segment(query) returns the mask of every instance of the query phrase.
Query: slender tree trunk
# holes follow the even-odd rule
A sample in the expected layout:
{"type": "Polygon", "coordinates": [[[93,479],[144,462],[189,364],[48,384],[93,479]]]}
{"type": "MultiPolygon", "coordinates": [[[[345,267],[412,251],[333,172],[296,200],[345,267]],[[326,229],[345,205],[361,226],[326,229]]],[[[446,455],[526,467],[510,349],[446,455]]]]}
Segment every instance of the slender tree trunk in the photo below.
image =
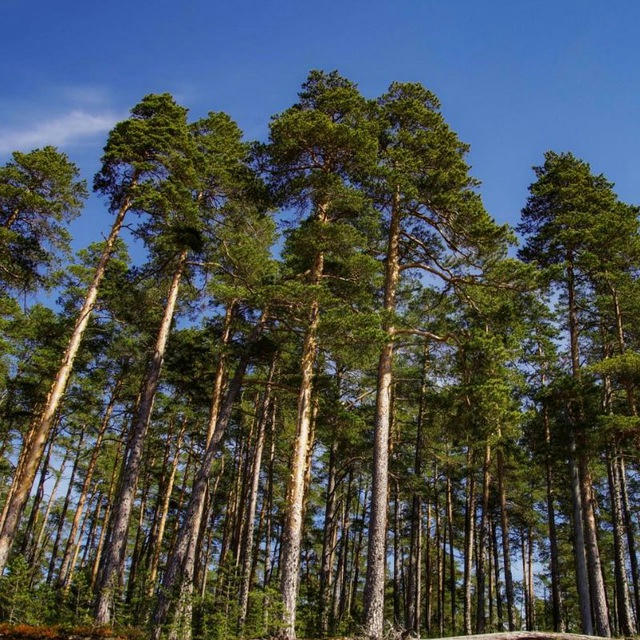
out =
{"type": "Polygon", "coordinates": [[[591,590],[591,597],[597,634],[604,637],[611,636],[608,606],[599,553],[597,537],[597,527],[595,519],[595,513],[592,496],[592,488],[591,477],[585,455],[580,455],[579,460],[580,487],[583,509],[587,562],[590,578],[589,583],[591,590]]]}
{"type": "MultiPolygon", "coordinates": [[[[574,553],[576,568],[576,580],[583,633],[589,635],[593,634],[593,623],[591,613],[590,584],[589,579],[594,577],[587,570],[587,559],[585,549],[585,534],[583,512],[584,508],[581,491],[581,479],[578,461],[575,428],[571,436],[570,451],[571,481],[573,512],[572,518],[574,553]]],[[[579,328],[575,296],[575,280],[572,254],[567,255],[567,276],[568,318],[572,372],[574,378],[579,381],[581,376],[579,357],[579,345],[578,340],[579,328]]],[[[578,413],[581,414],[581,401],[578,401],[578,413]]]]}
{"type": "Polygon", "coordinates": [[[520,531],[522,570],[522,588],[524,612],[525,629],[531,631],[530,614],[529,587],[528,582],[529,576],[527,564],[526,537],[524,527],[520,531]]]}
{"type": "Polygon", "coordinates": [[[60,515],[50,559],[47,576],[46,583],[51,584],[55,570],[62,533],[66,522],[66,518],[70,503],[80,459],[83,452],[82,447],[85,435],[85,426],[83,425],[71,473],[68,484],[64,502],[60,515]]]}
{"type": "Polygon", "coordinates": [[[216,425],[202,458],[202,462],[195,475],[192,490],[184,520],[168,558],[162,582],[162,588],[159,593],[152,618],[152,639],[157,640],[160,636],[172,603],[172,596],[176,593],[180,593],[178,607],[183,599],[183,594],[187,594],[192,589],[195,558],[195,550],[203,512],[205,495],[213,462],[231,417],[233,405],[242,385],[245,373],[250,361],[251,349],[261,334],[266,322],[267,316],[265,311],[251,333],[246,347],[237,365],[216,420],[216,425]]]}
{"type": "MultiPolygon", "coordinates": [[[[34,536],[39,514],[41,504],[44,497],[44,491],[47,478],[54,437],[51,437],[48,444],[47,451],[42,464],[38,486],[33,502],[22,545],[21,552],[25,558],[29,558],[33,549],[34,536]]],[[[53,430],[51,435],[54,436],[53,430]]]]}
{"type": "MultiPolygon", "coordinates": [[[[389,441],[389,433],[391,421],[391,392],[393,384],[393,354],[395,329],[392,323],[388,322],[385,328],[388,339],[381,352],[378,365],[373,458],[373,477],[366,577],[364,595],[364,634],[370,638],[378,640],[383,636],[384,611],[384,572],[386,548],[389,441]]],[[[395,189],[392,207],[385,268],[385,276],[384,311],[394,313],[396,302],[396,292],[400,275],[399,262],[400,213],[399,189],[395,189]]]]}
{"type": "Polygon", "coordinates": [[[449,544],[449,580],[451,619],[451,633],[455,635],[456,629],[456,584],[455,565],[454,544],[453,521],[452,486],[449,469],[447,470],[446,483],[446,505],[447,521],[449,544]]]}
{"type": "Polygon", "coordinates": [[[515,601],[513,581],[511,568],[510,545],[510,531],[506,495],[504,465],[504,455],[502,447],[498,447],[497,452],[498,487],[500,503],[501,524],[503,556],[505,588],[505,593],[507,604],[507,613],[509,632],[515,631],[515,601]]]}
{"type": "Polygon", "coordinates": [[[626,470],[623,456],[619,455],[616,460],[618,469],[618,474],[620,485],[622,504],[627,540],[634,591],[634,600],[636,617],[640,624],[640,584],[635,540],[634,527],[631,517],[631,513],[627,488],[626,470]]]}
{"type": "Polygon", "coordinates": [[[33,547],[33,553],[29,559],[29,563],[31,571],[34,576],[38,567],[44,546],[43,543],[49,517],[57,492],[59,485],[64,473],[68,459],[68,452],[67,450],[61,464],[60,469],[56,475],[56,479],[44,512],[41,525],[33,547]]]}
{"type": "Polygon", "coordinates": [[[562,622],[561,609],[561,600],[559,580],[560,580],[559,572],[558,549],[555,516],[552,464],[550,451],[551,443],[548,409],[546,405],[542,408],[545,434],[546,453],[545,458],[546,486],[547,516],[548,526],[550,558],[550,571],[552,595],[552,607],[553,625],[554,631],[559,632],[564,631],[562,622]]]}
{"type": "Polygon", "coordinates": [[[67,593],[70,586],[73,573],[71,565],[71,560],[74,554],[74,549],[77,545],[76,537],[94,472],[99,456],[104,435],[108,427],[115,404],[120,384],[119,379],[115,384],[110,396],[96,439],[93,446],[91,456],[86,471],[67,541],[58,579],[58,586],[63,588],[63,593],[67,593]]]}
{"type": "Polygon", "coordinates": [[[337,533],[336,520],[336,458],[338,446],[338,442],[334,435],[329,452],[329,460],[325,506],[325,514],[323,532],[323,543],[321,559],[319,595],[319,614],[320,632],[323,636],[327,634],[329,627],[329,601],[328,594],[332,586],[333,557],[337,533]]]}
{"type": "Polygon", "coordinates": [[[471,613],[472,603],[471,576],[474,544],[476,500],[475,491],[475,471],[473,467],[473,463],[471,446],[469,445],[467,449],[467,487],[465,523],[464,577],[464,626],[465,634],[469,635],[473,633],[472,626],[472,617],[471,613]]]}
{"type": "Polygon", "coordinates": [[[432,614],[432,592],[433,586],[432,565],[431,522],[432,509],[431,502],[427,502],[427,508],[426,531],[425,556],[425,630],[428,636],[431,632],[432,614]]]}
{"type": "Polygon", "coordinates": [[[110,624],[113,617],[113,602],[117,580],[124,567],[126,543],[135,490],[141,466],[144,441],[150,420],[164,358],[164,355],[177,300],[180,282],[185,266],[188,251],[185,247],[180,253],[169,290],[163,316],[157,337],[153,355],[145,380],[136,418],[133,424],[121,480],[112,517],[111,532],[107,549],[102,562],[95,609],[95,619],[98,624],[110,624]]]}
{"type": "Polygon", "coordinates": [[[502,599],[500,577],[500,569],[499,554],[497,532],[497,523],[494,521],[491,532],[492,536],[493,564],[494,566],[495,580],[496,602],[496,608],[498,623],[498,628],[500,632],[504,629],[504,619],[502,599]]]}
{"type": "Polygon", "coordinates": [[[535,598],[533,572],[533,546],[534,548],[532,527],[528,526],[527,547],[527,553],[528,587],[528,591],[530,626],[530,630],[534,630],[536,625],[535,606],[535,598]]]}
{"type": "MultiPolygon", "coordinates": [[[[280,566],[280,587],[283,604],[283,632],[288,639],[296,638],[295,624],[299,574],[300,554],[307,454],[309,449],[312,406],[313,371],[317,353],[317,331],[319,320],[319,301],[315,298],[311,303],[303,345],[300,367],[301,379],[298,397],[296,434],[290,466],[291,470],[287,490],[285,520],[282,535],[282,550],[280,566]]],[[[320,285],[324,269],[324,254],[321,250],[315,256],[311,270],[310,281],[312,285],[320,285]]],[[[327,224],[328,203],[319,204],[316,220],[322,224],[327,224]]]]}
{"type": "MultiPolygon", "coordinates": [[[[422,548],[422,506],[421,499],[417,492],[412,497],[410,543],[410,557],[408,577],[408,629],[414,633],[419,635],[420,625],[421,603],[421,592],[422,586],[421,582],[422,566],[421,558],[422,548]]],[[[421,383],[416,431],[416,435],[414,459],[414,474],[417,486],[420,481],[422,473],[422,436],[424,416],[424,400],[427,389],[427,373],[428,351],[425,345],[421,376],[421,383]]]]}
{"type": "Polygon", "coordinates": [[[29,497],[35,476],[42,457],[47,440],[73,368],[74,361],[97,299],[98,291],[117,238],[130,205],[129,199],[125,199],[119,211],[106,241],[92,280],[81,308],[60,365],[41,412],[34,420],[30,433],[30,438],[24,442],[20,457],[24,462],[17,471],[12,483],[12,490],[5,509],[0,536],[0,575],[5,568],[9,552],[15,538],[24,507],[29,497]]]}
{"type": "Polygon", "coordinates": [[[116,451],[115,459],[112,470],[106,502],[105,511],[96,553],[93,562],[91,574],[91,588],[94,592],[97,581],[99,569],[107,533],[113,501],[113,497],[115,493],[117,481],[117,474],[119,463],[119,458],[123,443],[122,438],[118,444],[116,451]]]}
{"type": "Polygon", "coordinates": [[[636,631],[629,590],[626,568],[626,556],[623,513],[619,479],[617,473],[617,466],[615,462],[616,451],[614,446],[613,454],[609,459],[607,465],[609,490],[612,508],[612,517],[614,544],[614,568],[616,587],[616,598],[619,626],[621,633],[626,636],[635,635],[636,631]]]}
{"type": "Polygon", "coordinates": [[[400,599],[399,576],[399,565],[400,559],[399,536],[399,484],[397,480],[393,484],[394,499],[393,522],[392,524],[393,528],[393,597],[394,625],[400,626],[400,599]]]}
{"type": "Polygon", "coordinates": [[[479,552],[477,560],[477,592],[476,596],[477,600],[476,633],[480,634],[485,632],[486,622],[485,599],[485,558],[488,545],[488,529],[487,525],[488,521],[489,497],[491,477],[490,473],[491,451],[489,441],[485,446],[485,450],[483,470],[482,508],[478,546],[479,552]]]}
{"type": "MultiPolygon", "coordinates": [[[[128,575],[128,579],[125,599],[126,605],[131,605],[137,586],[137,579],[139,566],[141,561],[144,532],[145,517],[147,504],[151,482],[151,471],[155,464],[155,459],[153,456],[146,466],[146,471],[143,476],[143,480],[138,513],[138,519],[128,575]]],[[[120,582],[124,582],[124,570],[119,577],[120,582]]]]}
{"type": "Polygon", "coordinates": [[[163,489],[163,499],[160,511],[157,533],[155,537],[151,554],[151,559],[148,574],[147,596],[151,598],[155,586],[162,547],[171,498],[181,452],[182,441],[186,427],[186,417],[177,438],[174,456],[171,464],[171,468],[167,482],[163,489]]]}
{"type": "Polygon", "coordinates": [[[254,538],[254,525],[258,494],[263,452],[265,441],[267,423],[269,418],[269,405],[271,401],[271,388],[276,366],[276,358],[274,358],[269,371],[258,418],[258,430],[251,471],[251,481],[245,517],[246,523],[244,534],[242,557],[243,557],[239,601],[240,608],[238,626],[240,630],[244,629],[247,613],[251,574],[254,538]]]}

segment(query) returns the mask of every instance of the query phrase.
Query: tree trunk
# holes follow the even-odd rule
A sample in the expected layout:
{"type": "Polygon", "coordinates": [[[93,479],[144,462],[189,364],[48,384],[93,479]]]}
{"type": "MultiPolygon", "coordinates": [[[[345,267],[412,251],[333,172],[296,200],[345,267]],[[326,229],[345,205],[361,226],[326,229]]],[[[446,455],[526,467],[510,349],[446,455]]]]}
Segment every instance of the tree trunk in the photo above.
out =
{"type": "Polygon", "coordinates": [[[74,549],[77,545],[76,537],[93,475],[101,449],[102,441],[112,415],[120,385],[120,379],[115,384],[110,396],[96,439],[93,446],[91,456],[86,471],[68,538],[58,578],[58,586],[62,587],[64,594],[68,592],[73,574],[73,568],[70,563],[74,553],[74,549]]]}
{"type": "Polygon", "coordinates": [[[591,590],[591,597],[595,621],[595,627],[598,634],[607,637],[611,635],[608,606],[599,553],[597,537],[597,528],[595,518],[595,513],[592,496],[592,488],[591,477],[585,455],[579,455],[579,464],[580,486],[583,509],[587,562],[589,573],[589,583],[591,590]]]}
{"type": "Polygon", "coordinates": [[[493,562],[495,578],[496,608],[498,624],[498,627],[501,631],[504,627],[504,620],[502,599],[500,577],[500,569],[499,554],[497,532],[497,523],[493,522],[491,529],[492,540],[493,562]]]}
{"type": "Polygon", "coordinates": [[[250,585],[254,538],[254,525],[258,494],[261,466],[266,433],[266,428],[269,417],[269,405],[271,401],[271,388],[276,366],[276,358],[274,358],[270,367],[258,418],[258,430],[250,475],[251,479],[245,517],[246,524],[242,546],[242,564],[241,583],[239,597],[239,604],[240,608],[238,624],[239,630],[243,631],[246,618],[250,585]]]}
{"type": "Polygon", "coordinates": [[[561,600],[559,580],[560,580],[559,572],[558,549],[555,516],[552,464],[550,451],[551,443],[551,438],[549,422],[548,410],[545,404],[542,409],[545,434],[546,453],[545,458],[547,515],[549,539],[550,557],[550,571],[552,595],[552,607],[553,625],[554,631],[559,632],[564,631],[561,613],[561,600]]]}
{"type": "Polygon", "coordinates": [[[510,531],[506,496],[504,466],[504,455],[502,447],[498,447],[497,452],[498,487],[500,503],[501,524],[503,556],[505,588],[505,593],[507,604],[507,614],[509,631],[515,631],[515,602],[513,581],[511,568],[510,545],[510,531]]]}
{"type": "Polygon", "coordinates": [[[60,543],[66,520],[66,516],[69,508],[80,458],[83,452],[82,447],[85,435],[85,426],[83,425],[78,444],[70,478],[68,484],[62,509],[60,515],[50,559],[47,576],[46,583],[51,584],[55,570],[60,543]]]}
{"type": "Polygon", "coordinates": [[[267,315],[265,311],[251,333],[248,343],[239,361],[222,403],[212,435],[202,457],[202,462],[195,475],[191,494],[184,519],[169,556],[152,618],[152,632],[151,637],[155,640],[159,639],[170,609],[173,595],[179,593],[178,609],[183,595],[192,589],[196,545],[203,513],[205,494],[214,460],[230,419],[234,403],[242,385],[251,355],[251,349],[261,334],[266,322],[267,315]]]}
{"type": "Polygon", "coordinates": [[[164,358],[164,355],[177,300],[180,282],[185,266],[188,251],[185,247],[180,253],[169,290],[162,320],[158,333],[152,359],[144,383],[137,415],[133,424],[125,458],[126,463],[124,467],[110,527],[111,533],[100,573],[95,610],[95,621],[99,624],[110,624],[113,617],[113,601],[117,584],[117,578],[122,572],[124,566],[127,536],[134,497],[142,460],[144,441],[150,420],[164,358]]]}
{"type": "Polygon", "coordinates": [[[489,441],[485,446],[485,450],[483,470],[482,509],[478,541],[477,574],[477,592],[476,596],[477,602],[476,629],[476,633],[484,633],[486,625],[485,596],[485,558],[488,545],[488,521],[489,497],[491,477],[490,473],[491,451],[489,441]]]}
{"type": "MultiPolygon", "coordinates": [[[[291,469],[287,490],[285,519],[282,535],[282,549],[280,567],[280,587],[283,605],[284,635],[289,639],[295,638],[296,601],[298,591],[299,569],[306,468],[306,464],[309,447],[312,406],[313,371],[317,353],[317,331],[319,320],[319,302],[315,298],[311,303],[303,345],[300,365],[301,379],[298,396],[296,436],[290,465],[291,469]]],[[[316,286],[320,284],[324,269],[324,255],[321,250],[315,256],[310,275],[310,283],[316,286]]],[[[327,213],[329,204],[326,202],[319,205],[316,220],[322,224],[327,224],[327,213]]]]}
{"type": "Polygon", "coordinates": [[[618,473],[619,478],[624,519],[632,575],[632,579],[634,587],[634,597],[636,617],[640,620],[640,584],[634,530],[634,525],[631,519],[631,514],[627,489],[626,470],[623,456],[619,455],[617,459],[618,473]]]}
{"type": "Polygon", "coordinates": [[[475,491],[475,470],[473,466],[472,452],[470,444],[467,447],[467,468],[465,529],[464,572],[464,630],[467,635],[472,634],[472,617],[471,613],[472,603],[471,578],[472,565],[474,545],[476,500],[475,491]]]}
{"type": "Polygon", "coordinates": [[[332,587],[333,559],[337,534],[336,517],[336,458],[338,446],[338,442],[334,435],[329,452],[329,460],[325,506],[325,514],[323,530],[323,543],[321,559],[319,595],[319,622],[321,635],[327,635],[329,628],[329,601],[328,594],[332,587]]]}
{"type": "Polygon", "coordinates": [[[147,596],[152,597],[155,586],[162,547],[171,498],[181,452],[182,441],[186,427],[186,417],[183,421],[176,443],[174,456],[171,464],[171,468],[167,482],[163,489],[164,494],[159,516],[157,532],[153,544],[150,563],[147,580],[147,596]]]}
{"type": "MultiPolygon", "coordinates": [[[[575,432],[571,434],[570,453],[572,499],[573,507],[573,515],[572,519],[574,552],[576,568],[576,579],[583,634],[593,634],[593,623],[591,615],[590,592],[589,578],[593,578],[587,570],[587,561],[585,549],[585,534],[583,513],[584,507],[581,492],[581,481],[576,449],[576,436],[575,432]]],[[[579,381],[581,377],[579,357],[579,345],[578,340],[579,328],[575,296],[575,282],[573,262],[573,257],[570,252],[567,258],[567,285],[568,307],[568,320],[570,343],[570,351],[573,377],[579,381]]],[[[578,414],[582,414],[581,404],[581,398],[578,402],[578,414]]]]}
{"type": "Polygon", "coordinates": [[[91,588],[94,592],[97,581],[99,569],[100,565],[110,517],[117,480],[117,474],[119,463],[119,458],[121,451],[123,442],[122,438],[118,443],[110,480],[102,526],[91,573],[91,588]]]}
{"type": "Polygon", "coordinates": [[[106,241],[92,280],[81,308],[57,373],[51,387],[40,415],[34,419],[29,439],[24,442],[20,457],[23,463],[16,472],[12,484],[12,489],[5,508],[0,535],[0,576],[5,568],[9,552],[15,538],[24,507],[29,497],[35,476],[42,457],[47,440],[73,368],[74,361],[97,299],[98,290],[126,214],[130,206],[130,201],[126,198],[119,211],[106,241]]]}
{"type": "Polygon", "coordinates": [[[626,556],[623,513],[619,479],[616,470],[615,457],[617,453],[614,446],[613,454],[609,459],[607,465],[609,490],[612,509],[612,517],[614,544],[614,569],[616,585],[616,596],[619,627],[623,635],[628,636],[635,635],[636,631],[629,590],[626,568],[626,556]]]}
{"type": "MultiPolygon", "coordinates": [[[[391,421],[391,392],[393,384],[393,354],[395,329],[392,323],[387,322],[385,328],[388,338],[387,343],[383,346],[379,359],[377,378],[377,388],[373,453],[373,476],[366,577],[364,595],[364,634],[370,638],[380,640],[383,634],[384,614],[384,591],[385,577],[384,572],[386,548],[389,441],[389,433],[391,421]]],[[[384,301],[384,310],[390,314],[395,311],[396,301],[396,292],[400,273],[399,262],[400,212],[399,189],[395,189],[392,207],[385,268],[384,301]]]]}
{"type": "Polygon", "coordinates": [[[25,531],[21,550],[21,554],[26,558],[31,557],[34,543],[34,537],[38,519],[41,504],[44,497],[44,491],[47,478],[55,434],[52,429],[52,436],[49,440],[47,451],[41,466],[40,477],[37,490],[34,498],[27,526],[25,531]]]}
{"type": "Polygon", "coordinates": [[[36,574],[44,546],[43,542],[48,520],[55,498],[59,485],[64,473],[68,459],[68,451],[66,451],[59,470],[56,475],[56,479],[44,512],[41,525],[33,547],[33,551],[29,561],[30,568],[33,576],[36,574]]]}

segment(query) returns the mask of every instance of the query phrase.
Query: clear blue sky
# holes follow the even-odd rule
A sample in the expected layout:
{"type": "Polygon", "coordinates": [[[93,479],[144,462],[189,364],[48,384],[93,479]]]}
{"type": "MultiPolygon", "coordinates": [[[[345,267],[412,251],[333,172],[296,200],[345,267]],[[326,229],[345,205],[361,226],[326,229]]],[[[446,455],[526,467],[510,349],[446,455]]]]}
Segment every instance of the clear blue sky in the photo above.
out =
{"type": "MultiPolygon", "coordinates": [[[[209,0],[101,2],[0,0],[0,87],[0,163],[14,147],[24,150],[49,143],[59,145],[79,164],[89,181],[95,170],[108,128],[147,92],[170,91],[198,117],[210,110],[227,110],[250,138],[264,137],[269,116],[291,104],[309,68],[335,69],[357,82],[365,95],[373,97],[383,92],[392,80],[420,81],[439,96],[447,121],[472,148],[470,158],[475,176],[481,179],[485,205],[499,222],[516,222],[532,177],[531,166],[540,162],[544,150],[571,150],[616,183],[619,195],[628,202],[640,203],[637,150],[640,139],[640,2],[603,0],[507,1],[424,0],[313,2],[282,0],[219,2],[209,0]]],[[[94,198],[82,219],[73,225],[77,248],[97,238],[110,222],[102,204],[94,198]]]]}

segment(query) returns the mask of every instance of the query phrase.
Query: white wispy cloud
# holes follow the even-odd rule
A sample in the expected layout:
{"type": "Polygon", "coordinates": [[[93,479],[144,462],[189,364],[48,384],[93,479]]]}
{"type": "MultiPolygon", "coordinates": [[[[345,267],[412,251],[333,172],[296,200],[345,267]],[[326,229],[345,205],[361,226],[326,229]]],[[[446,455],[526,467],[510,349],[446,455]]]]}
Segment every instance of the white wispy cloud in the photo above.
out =
{"type": "Polygon", "coordinates": [[[110,112],[101,112],[93,113],[83,109],[75,109],[65,114],[38,122],[34,122],[32,126],[22,126],[18,128],[10,128],[0,129],[0,154],[6,154],[15,150],[26,151],[47,145],[61,146],[73,144],[79,142],[83,139],[109,130],[121,118],[110,112]]]}

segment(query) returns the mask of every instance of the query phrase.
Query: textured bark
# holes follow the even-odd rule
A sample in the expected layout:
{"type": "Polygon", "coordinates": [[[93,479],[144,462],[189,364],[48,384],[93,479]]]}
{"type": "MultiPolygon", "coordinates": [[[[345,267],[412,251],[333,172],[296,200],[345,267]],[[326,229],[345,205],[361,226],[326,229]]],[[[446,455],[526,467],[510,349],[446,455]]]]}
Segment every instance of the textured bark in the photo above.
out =
{"type": "Polygon", "coordinates": [[[504,620],[502,599],[500,577],[500,568],[499,553],[497,533],[497,524],[492,522],[491,530],[493,558],[493,565],[495,577],[496,607],[498,626],[499,630],[504,628],[504,620]]]}
{"type": "Polygon", "coordinates": [[[482,502],[482,508],[479,534],[478,539],[477,573],[476,577],[477,583],[477,589],[476,598],[477,602],[476,623],[476,629],[477,633],[484,633],[486,625],[485,594],[485,566],[486,554],[488,547],[488,523],[489,495],[491,479],[490,471],[491,455],[490,443],[486,442],[483,469],[482,502]]]}
{"type": "Polygon", "coordinates": [[[54,438],[56,437],[53,430],[47,448],[47,452],[41,465],[40,476],[38,487],[33,502],[28,522],[25,531],[21,550],[21,554],[27,559],[31,557],[33,552],[35,531],[40,513],[40,506],[44,497],[44,493],[45,485],[48,475],[50,461],[54,438]]]}
{"type": "Polygon", "coordinates": [[[186,419],[184,419],[175,446],[175,450],[168,479],[163,489],[163,499],[160,510],[157,532],[154,539],[148,573],[148,578],[147,595],[151,596],[154,590],[167,520],[168,516],[170,501],[173,491],[181,451],[182,441],[186,427],[186,419]]]}
{"type": "Polygon", "coordinates": [[[507,615],[509,630],[514,632],[515,628],[515,599],[513,581],[511,568],[510,545],[510,533],[509,520],[507,506],[504,470],[504,455],[501,447],[497,448],[497,456],[498,490],[499,493],[501,522],[503,556],[505,589],[505,593],[507,604],[507,615]]]}
{"type": "Polygon", "coordinates": [[[276,362],[274,357],[269,371],[267,382],[259,412],[258,423],[258,430],[253,458],[250,478],[251,479],[245,516],[246,524],[242,546],[242,564],[241,583],[239,597],[239,604],[240,610],[238,624],[239,629],[243,630],[246,619],[251,578],[251,571],[253,555],[254,535],[254,525],[256,512],[261,466],[266,434],[266,429],[269,416],[269,406],[271,399],[271,386],[275,372],[276,362]]]}
{"type": "Polygon", "coordinates": [[[617,459],[618,472],[624,517],[625,527],[632,575],[632,579],[634,587],[634,597],[636,617],[640,619],[640,584],[635,539],[634,528],[634,524],[631,519],[631,514],[628,495],[625,464],[623,456],[621,454],[617,459]]]}
{"type": "Polygon", "coordinates": [[[177,595],[177,610],[176,617],[178,621],[186,621],[184,604],[193,588],[193,575],[196,545],[204,510],[205,496],[213,463],[231,416],[234,403],[242,385],[245,373],[250,361],[251,351],[265,326],[267,315],[265,311],[252,331],[245,349],[238,363],[217,417],[216,425],[202,457],[202,462],[195,474],[190,498],[182,525],[171,549],[152,618],[152,638],[156,640],[160,637],[169,614],[172,602],[177,595]]]}
{"type": "Polygon", "coordinates": [[[593,503],[591,477],[585,455],[580,455],[579,460],[580,486],[583,509],[587,565],[589,570],[589,583],[591,591],[591,598],[594,616],[595,630],[601,636],[611,636],[611,631],[609,621],[609,612],[599,553],[597,537],[597,527],[595,517],[595,511],[593,503]]]}
{"type": "Polygon", "coordinates": [[[49,564],[46,580],[47,584],[51,584],[54,575],[62,533],[66,522],[66,518],[70,503],[81,455],[83,452],[82,447],[85,435],[84,427],[83,425],[70,477],[68,482],[67,489],[61,512],[60,513],[49,564]]]}
{"type": "Polygon", "coordinates": [[[473,463],[471,447],[467,446],[467,468],[465,528],[464,571],[464,609],[463,613],[465,634],[469,635],[472,634],[472,617],[471,613],[472,603],[471,576],[473,556],[475,529],[475,514],[476,506],[475,483],[475,471],[473,467],[473,463]]]}
{"type": "Polygon", "coordinates": [[[428,636],[431,632],[432,618],[432,593],[433,587],[432,564],[431,523],[432,507],[430,501],[427,504],[426,531],[425,554],[425,629],[428,636]]]}
{"type": "Polygon", "coordinates": [[[108,493],[106,499],[105,511],[101,528],[100,536],[96,550],[95,556],[93,562],[91,574],[91,587],[93,591],[97,582],[99,569],[107,533],[108,527],[117,481],[117,475],[119,463],[119,459],[123,443],[121,438],[118,444],[110,480],[108,493]]]}
{"type": "Polygon", "coordinates": [[[102,561],[95,608],[95,621],[99,624],[110,624],[113,617],[113,603],[118,577],[123,572],[127,537],[137,482],[141,467],[144,443],[151,416],[164,358],[164,354],[177,301],[179,287],[186,261],[188,251],[184,248],[179,256],[168,293],[163,316],[159,329],[152,358],[145,379],[136,418],[133,423],[125,457],[125,462],[112,516],[109,541],[102,561]]]}
{"type": "Polygon", "coordinates": [[[68,452],[66,452],[61,464],[60,469],[56,475],[56,479],[44,512],[41,525],[33,547],[33,551],[32,555],[29,559],[29,563],[32,574],[35,577],[44,548],[45,544],[43,544],[44,537],[46,530],[49,517],[57,492],[59,485],[64,473],[68,459],[68,452]]]}
{"type": "Polygon", "coordinates": [[[609,490],[612,509],[612,518],[614,542],[614,570],[616,586],[616,593],[617,615],[619,630],[626,636],[635,635],[636,631],[629,590],[626,568],[626,550],[624,530],[624,520],[619,479],[615,462],[615,450],[613,456],[609,458],[607,466],[609,490]]]}
{"type": "Polygon", "coordinates": [[[329,454],[327,484],[325,503],[325,513],[323,531],[323,543],[321,559],[319,595],[319,616],[320,634],[327,635],[329,628],[329,601],[328,594],[332,587],[333,571],[333,558],[337,535],[336,506],[336,458],[338,443],[334,436],[330,447],[329,454]]]}
{"type": "Polygon", "coordinates": [[[85,474],[78,501],[67,540],[58,579],[58,586],[62,588],[64,593],[68,592],[73,575],[72,559],[79,543],[76,539],[82,515],[95,469],[101,449],[103,438],[110,421],[120,384],[118,380],[112,391],[95,440],[85,474]]]}
{"type": "Polygon", "coordinates": [[[550,570],[552,597],[552,607],[553,627],[555,632],[560,632],[564,630],[562,621],[561,606],[560,584],[557,535],[556,530],[552,464],[550,449],[551,443],[551,438],[548,411],[546,405],[542,408],[545,434],[546,453],[545,459],[546,498],[547,510],[547,519],[549,540],[550,562],[550,570]]]}
{"type": "Polygon", "coordinates": [[[44,449],[65,391],[84,334],[96,302],[98,291],[117,238],[130,205],[129,201],[125,200],[118,213],[105,244],[91,283],[79,313],[59,368],[50,389],[41,412],[34,420],[28,440],[24,444],[20,456],[22,463],[16,471],[12,484],[12,490],[6,502],[0,535],[0,575],[4,570],[12,544],[16,535],[24,507],[29,497],[35,476],[43,455],[44,449]]]}
{"type": "MultiPolygon", "coordinates": [[[[287,638],[295,638],[296,601],[298,590],[300,555],[307,455],[309,450],[312,407],[313,372],[317,353],[317,331],[319,320],[319,301],[315,299],[311,301],[303,344],[300,366],[301,378],[298,396],[297,411],[296,434],[290,466],[291,470],[287,488],[285,519],[282,534],[282,550],[280,564],[280,588],[283,605],[283,632],[287,638]]],[[[321,250],[315,255],[310,275],[310,284],[317,286],[321,281],[324,269],[324,255],[321,250]]],[[[328,203],[324,202],[317,207],[316,220],[322,224],[327,224],[328,203]]]]}
{"type": "MultiPolygon", "coordinates": [[[[378,363],[373,455],[373,475],[366,577],[364,595],[364,632],[366,636],[379,640],[383,634],[384,612],[384,574],[386,547],[389,442],[389,433],[391,421],[391,392],[393,384],[393,354],[395,329],[392,323],[388,322],[385,328],[388,338],[387,342],[382,348],[378,363]]],[[[400,225],[399,192],[396,188],[392,208],[385,268],[384,305],[385,312],[394,313],[396,304],[396,293],[399,277],[399,245],[400,225]]]]}

